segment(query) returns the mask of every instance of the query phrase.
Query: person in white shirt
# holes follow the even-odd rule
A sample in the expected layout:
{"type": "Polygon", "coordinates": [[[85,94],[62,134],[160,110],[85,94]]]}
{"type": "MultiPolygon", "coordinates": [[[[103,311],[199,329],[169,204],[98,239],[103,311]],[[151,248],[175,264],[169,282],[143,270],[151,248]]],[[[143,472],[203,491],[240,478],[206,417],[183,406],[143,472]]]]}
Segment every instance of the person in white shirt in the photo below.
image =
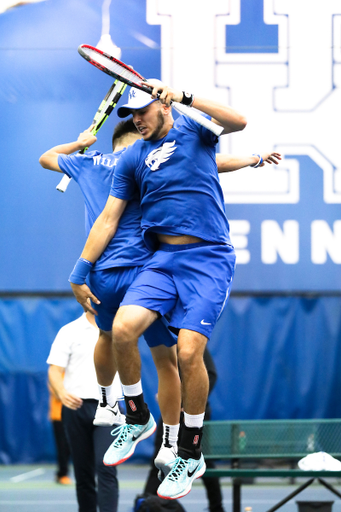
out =
{"type": "MultiPolygon", "coordinates": [[[[79,512],[97,512],[98,508],[100,512],[117,512],[118,498],[118,484],[116,468],[105,466],[103,462],[103,456],[112,441],[111,433],[112,427],[100,427],[93,424],[93,420],[100,395],[96,377],[94,362],[94,351],[99,331],[92,313],[86,312],[78,319],[62,327],[59,331],[52,345],[47,361],[50,366],[48,372],[49,383],[63,405],[62,412],[62,420],[70,447],[74,468],[79,512]]],[[[115,378],[113,392],[117,397],[122,394],[121,385],[118,377],[115,378]]],[[[120,424],[124,423],[125,419],[117,407],[117,413],[113,423],[120,424]]]]}

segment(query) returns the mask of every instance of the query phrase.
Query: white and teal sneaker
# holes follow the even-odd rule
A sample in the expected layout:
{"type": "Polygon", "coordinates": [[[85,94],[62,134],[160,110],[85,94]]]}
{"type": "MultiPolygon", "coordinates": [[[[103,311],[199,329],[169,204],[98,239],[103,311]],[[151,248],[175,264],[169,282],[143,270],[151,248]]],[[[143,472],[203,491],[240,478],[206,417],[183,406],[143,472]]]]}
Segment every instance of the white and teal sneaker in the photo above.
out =
{"type": "Polygon", "coordinates": [[[108,404],[104,405],[100,403],[98,405],[93,422],[94,426],[106,426],[121,425],[125,424],[125,415],[121,413],[117,401],[113,408],[108,404]]]}
{"type": "Polygon", "coordinates": [[[155,459],[154,460],[154,464],[158,470],[158,478],[161,482],[164,479],[172,468],[172,464],[177,457],[177,447],[169,446],[162,445],[155,459]]]}
{"type": "Polygon", "coordinates": [[[196,479],[200,477],[205,473],[206,465],[202,453],[199,460],[193,459],[191,458],[187,460],[180,457],[177,457],[174,462],[170,462],[171,470],[160,485],[157,491],[158,496],[165,499],[175,499],[180,498],[186,495],[190,492],[192,486],[192,482],[196,479]]]}
{"type": "Polygon", "coordinates": [[[112,435],[117,435],[117,436],[104,455],[103,462],[105,466],[114,466],[124,462],[126,460],[134,453],[136,445],[141,441],[147,438],[153,434],[156,428],[156,423],[151,413],[149,420],[146,425],[134,424],[125,424],[116,428],[112,431],[112,435]]]}

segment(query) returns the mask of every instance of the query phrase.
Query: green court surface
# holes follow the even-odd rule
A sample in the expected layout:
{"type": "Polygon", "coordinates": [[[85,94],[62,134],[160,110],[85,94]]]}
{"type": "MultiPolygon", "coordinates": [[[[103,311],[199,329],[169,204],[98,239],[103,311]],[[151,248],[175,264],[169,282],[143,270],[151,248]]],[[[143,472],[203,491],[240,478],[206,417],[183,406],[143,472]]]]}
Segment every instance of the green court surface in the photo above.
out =
{"type": "MultiPolygon", "coordinates": [[[[69,512],[77,512],[78,508],[75,495],[75,485],[64,486],[54,483],[54,465],[49,465],[14,465],[10,466],[0,466],[0,512],[69,512]]],[[[286,479],[270,480],[263,479],[252,485],[243,485],[242,512],[247,507],[252,507],[252,512],[265,512],[296,488],[288,484],[286,479]]],[[[131,512],[135,496],[142,492],[148,469],[146,465],[135,465],[127,463],[118,467],[118,472],[120,487],[119,512],[131,512]]],[[[281,512],[298,512],[298,507],[295,500],[308,501],[334,501],[333,512],[341,512],[341,500],[320,485],[314,484],[283,507],[281,512]]],[[[189,494],[180,500],[187,512],[199,512],[209,510],[204,488],[200,480],[197,480],[189,494]]],[[[222,486],[225,512],[232,512],[231,480],[227,478],[222,480],[222,486]]],[[[341,491],[341,482],[336,480],[332,483],[341,491]]]]}

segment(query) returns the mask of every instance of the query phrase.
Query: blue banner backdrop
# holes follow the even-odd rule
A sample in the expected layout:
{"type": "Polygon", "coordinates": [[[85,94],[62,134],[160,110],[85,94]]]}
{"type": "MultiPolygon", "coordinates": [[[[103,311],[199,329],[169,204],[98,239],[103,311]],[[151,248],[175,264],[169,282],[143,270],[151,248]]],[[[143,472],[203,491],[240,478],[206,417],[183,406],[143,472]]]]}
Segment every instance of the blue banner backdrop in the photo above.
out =
{"type": "MultiPolygon", "coordinates": [[[[241,154],[257,153],[263,149],[280,151],[285,158],[279,167],[247,168],[221,177],[228,217],[231,221],[231,237],[236,248],[238,266],[234,286],[234,291],[338,291],[341,285],[341,225],[340,214],[341,192],[341,163],[336,136],[340,131],[340,84],[338,69],[341,61],[340,34],[341,8],[333,2],[320,8],[319,3],[282,2],[279,10],[275,3],[261,0],[235,0],[207,3],[204,9],[197,9],[195,1],[174,0],[168,3],[151,0],[129,0],[119,3],[113,0],[108,11],[112,40],[122,49],[122,59],[148,77],[160,77],[169,84],[230,105],[246,115],[249,124],[243,132],[221,137],[220,151],[241,154]],[[192,19],[184,30],[183,19],[192,19]],[[313,29],[319,25],[319,39],[313,29]],[[205,81],[201,78],[205,65],[205,81]]],[[[97,44],[103,31],[102,16],[103,0],[50,0],[32,3],[28,0],[15,8],[0,7],[0,83],[2,196],[0,217],[7,220],[0,223],[0,291],[69,291],[67,278],[84,244],[83,202],[77,186],[73,182],[64,196],[54,190],[61,176],[41,168],[38,162],[39,156],[54,145],[75,140],[80,132],[88,127],[99,104],[112,82],[111,78],[90,65],[78,55],[77,48],[80,43],[97,44]]],[[[118,117],[114,113],[99,133],[95,149],[110,152],[111,133],[118,117]]]]}
{"type": "MultiPolygon", "coordinates": [[[[341,297],[326,297],[315,299],[293,298],[244,298],[232,297],[220,320],[208,345],[218,369],[218,381],[210,397],[213,419],[239,419],[328,418],[341,417],[341,405],[338,391],[341,386],[341,375],[339,370],[341,326],[340,314],[341,297]]],[[[0,300],[0,418],[0,463],[28,463],[53,460],[54,452],[52,432],[48,417],[47,366],[45,362],[52,342],[60,327],[78,317],[83,311],[73,299],[32,299],[0,300]]],[[[158,406],[155,397],[157,390],[157,376],[148,348],[141,339],[140,346],[142,361],[142,379],[146,401],[155,417],[159,416],[158,406]]],[[[152,438],[138,445],[135,460],[152,456],[152,438]]]]}

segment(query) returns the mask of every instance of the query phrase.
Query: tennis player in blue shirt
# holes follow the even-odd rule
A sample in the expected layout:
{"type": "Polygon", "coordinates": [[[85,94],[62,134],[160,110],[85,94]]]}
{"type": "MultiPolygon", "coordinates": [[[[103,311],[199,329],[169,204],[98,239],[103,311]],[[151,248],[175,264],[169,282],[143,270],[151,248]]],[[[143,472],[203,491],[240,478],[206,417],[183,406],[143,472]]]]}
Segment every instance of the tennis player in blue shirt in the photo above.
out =
{"type": "MultiPolygon", "coordinates": [[[[95,303],[99,301],[84,283],[88,273],[116,232],[119,220],[128,203],[138,190],[141,202],[143,238],[148,248],[155,253],[142,269],[128,290],[116,315],[113,326],[113,346],[127,406],[127,424],[119,428],[118,435],[104,457],[104,464],[117,465],[131,456],[137,443],[152,434],[156,425],[144,401],[140,375],[140,358],[137,343],[138,337],[161,315],[170,314],[170,326],[178,332],[178,356],[182,380],[182,397],[184,412],[184,426],[179,441],[178,456],[173,460],[164,459],[161,469],[165,477],[157,491],[161,497],[171,499],[179,498],[190,492],[193,480],[205,473],[205,464],[201,449],[202,427],[208,391],[208,379],[203,359],[204,349],[229,295],[235,267],[235,253],[229,237],[229,226],[225,214],[223,196],[218,177],[215,153],[217,138],[213,133],[185,116],[173,121],[170,102],[177,101],[195,107],[224,128],[223,134],[241,130],[247,125],[244,117],[231,108],[208,100],[200,99],[168,87],[159,82],[149,81],[154,88],[152,95],[131,89],[128,104],[118,109],[118,115],[122,118],[132,113],[134,123],[143,138],[125,151],[117,165],[109,197],[104,210],[93,226],[84,249],[69,279],[77,300],[86,306],[89,296],[95,303]]],[[[258,166],[263,164],[263,158],[256,156],[251,165],[258,166]]]]}
{"type": "MultiPolygon", "coordinates": [[[[126,291],[133,281],[142,265],[150,259],[151,254],[144,244],[141,234],[141,213],[138,195],[135,194],[121,218],[115,238],[111,240],[89,275],[89,285],[101,302],[93,305],[96,313],[95,320],[101,332],[95,350],[95,365],[102,398],[97,409],[94,424],[105,426],[125,423],[125,418],[120,413],[111,384],[116,372],[112,349],[112,339],[111,332],[113,320],[126,291]]],[[[94,222],[105,206],[110,190],[112,180],[117,162],[128,146],[141,137],[131,120],[120,122],[115,128],[112,141],[114,153],[103,154],[98,151],[90,151],[80,155],[78,151],[93,144],[98,139],[90,133],[90,128],[80,134],[77,141],[53,147],[40,157],[40,163],[45,168],[66,174],[77,182],[84,197],[86,232],[88,234],[94,222]]],[[[162,389],[159,395],[159,403],[164,423],[164,442],[169,444],[173,442],[168,435],[169,431],[179,428],[180,387],[176,351],[176,338],[168,329],[164,319],[159,319],[145,332],[144,336],[150,348],[158,373],[158,379],[162,389]]]]}

